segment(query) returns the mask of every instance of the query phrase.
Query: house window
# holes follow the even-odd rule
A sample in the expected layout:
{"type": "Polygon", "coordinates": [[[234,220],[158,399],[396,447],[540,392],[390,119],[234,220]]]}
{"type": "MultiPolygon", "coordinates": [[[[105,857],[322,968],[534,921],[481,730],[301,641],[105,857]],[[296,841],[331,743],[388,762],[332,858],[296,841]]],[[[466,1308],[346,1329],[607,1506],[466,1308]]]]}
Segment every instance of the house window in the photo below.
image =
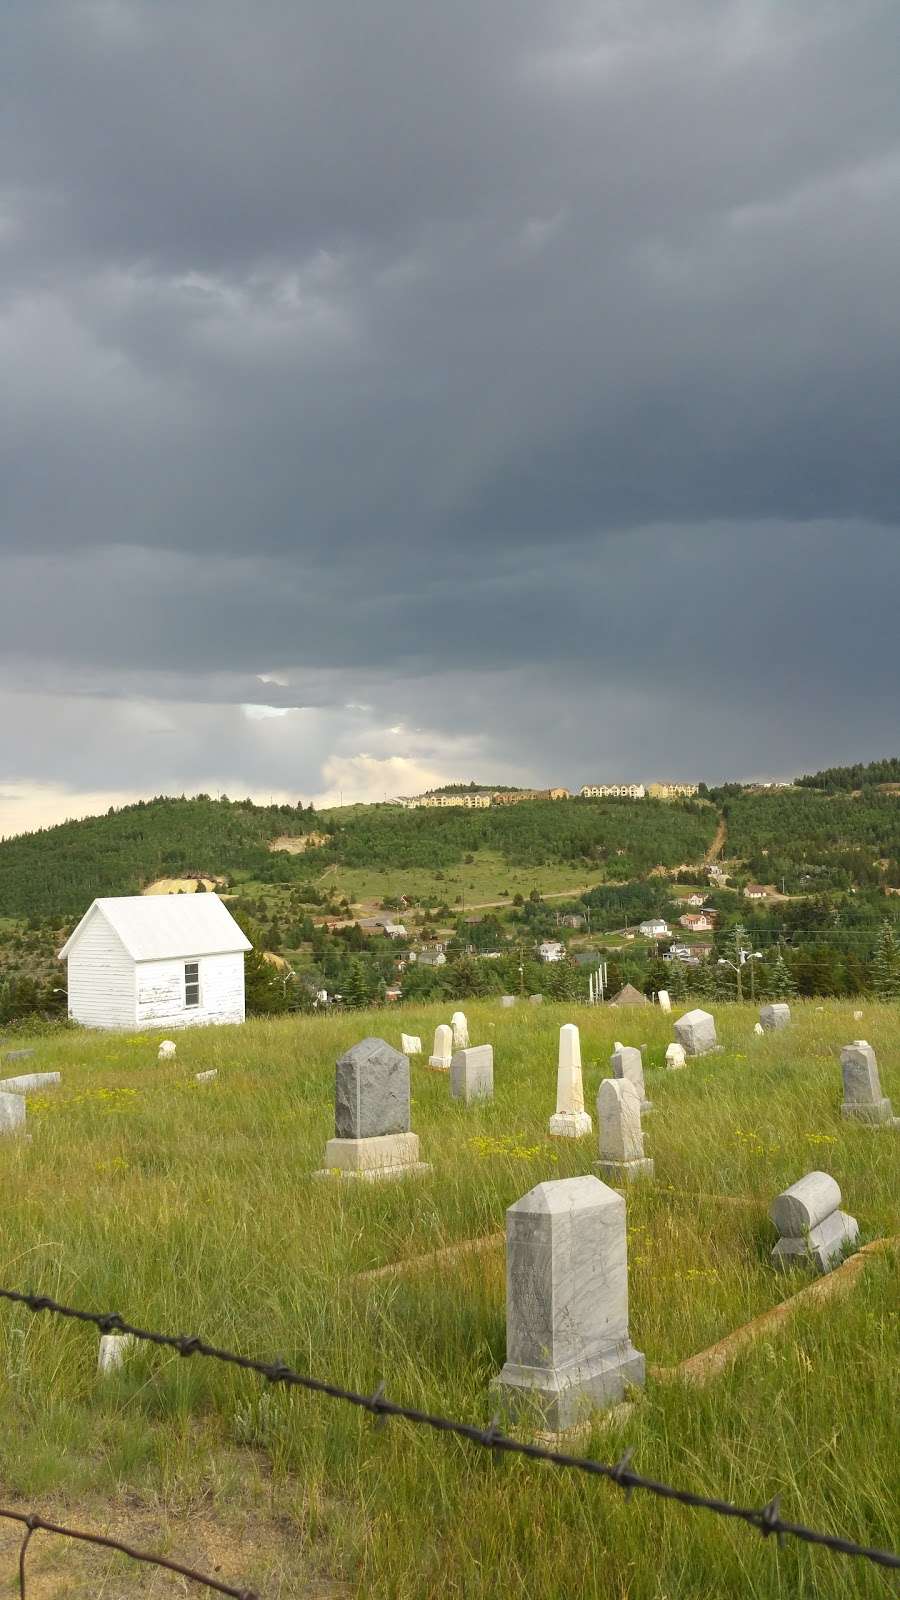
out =
{"type": "Polygon", "coordinates": [[[199,968],[199,962],[187,962],[184,969],[185,985],[185,1008],[198,1007],[200,1003],[199,968]]]}

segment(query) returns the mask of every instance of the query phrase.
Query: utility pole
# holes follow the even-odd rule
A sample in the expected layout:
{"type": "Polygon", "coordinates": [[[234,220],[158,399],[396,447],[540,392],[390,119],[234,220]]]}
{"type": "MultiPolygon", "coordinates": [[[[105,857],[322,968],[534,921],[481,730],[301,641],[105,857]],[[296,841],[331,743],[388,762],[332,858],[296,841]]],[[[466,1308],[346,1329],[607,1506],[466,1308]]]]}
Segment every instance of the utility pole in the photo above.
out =
{"type": "Polygon", "coordinates": [[[735,931],[735,939],[736,961],[735,965],[737,984],[737,993],[736,997],[738,1003],[743,1003],[742,978],[742,952],[741,941],[743,930],[739,925],[735,931]]]}

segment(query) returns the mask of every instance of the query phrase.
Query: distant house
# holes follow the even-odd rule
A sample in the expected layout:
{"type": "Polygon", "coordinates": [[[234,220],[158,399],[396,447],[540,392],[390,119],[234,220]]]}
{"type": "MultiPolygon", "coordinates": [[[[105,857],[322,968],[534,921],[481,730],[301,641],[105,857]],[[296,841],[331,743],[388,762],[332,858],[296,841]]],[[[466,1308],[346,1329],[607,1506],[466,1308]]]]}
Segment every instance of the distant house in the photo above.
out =
{"type": "Polygon", "coordinates": [[[565,948],[563,944],[557,941],[544,941],[538,947],[538,956],[542,963],[560,962],[565,958],[565,948]]]}
{"type": "Polygon", "coordinates": [[[410,960],[414,959],[422,966],[438,967],[446,964],[446,955],[442,949],[422,950],[411,954],[410,960]]]}
{"type": "Polygon", "coordinates": [[[402,988],[398,986],[392,986],[385,989],[385,1000],[389,1002],[396,1002],[402,999],[402,988]]]}
{"type": "Polygon", "coordinates": [[[685,897],[685,904],[695,907],[703,907],[705,902],[705,895],[700,892],[694,892],[685,897]]]}
{"type": "Polygon", "coordinates": [[[392,939],[406,939],[408,936],[407,931],[404,925],[400,923],[389,922],[385,922],[381,924],[383,932],[386,936],[392,939]]]}
{"type": "Polygon", "coordinates": [[[548,789],[548,798],[551,800],[561,800],[571,798],[570,793],[567,788],[559,787],[548,789]]]}
{"type": "Polygon", "coordinates": [[[699,932],[712,930],[714,923],[710,916],[705,912],[693,912],[682,915],[679,919],[679,924],[688,931],[699,932]]]}
{"type": "Polygon", "coordinates": [[[770,891],[764,886],[757,884],[748,884],[744,890],[744,897],[752,900],[767,899],[770,891]]]}
{"type": "Polygon", "coordinates": [[[628,982],[610,1001],[610,1005],[626,1005],[645,1006],[651,1003],[648,998],[628,982]]]}
{"type": "Polygon", "coordinates": [[[585,918],[582,914],[573,913],[562,915],[559,920],[561,925],[572,929],[578,931],[584,928],[585,922],[585,918]]]}
{"type": "Polygon", "coordinates": [[[172,1028],[203,1024],[243,1022],[245,1014],[244,953],[253,947],[217,894],[112,897],[95,899],[58,955],[67,962],[69,1017],[87,1026],[108,1029],[172,1028]]]}
{"type": "Polygon", "coordinates": [[[663,918],[652,918],[641,922],[638,928],[639,933],[643,936],[649,938],[656,938],[668,936],[670,932],[668,925],[663,918]]]}

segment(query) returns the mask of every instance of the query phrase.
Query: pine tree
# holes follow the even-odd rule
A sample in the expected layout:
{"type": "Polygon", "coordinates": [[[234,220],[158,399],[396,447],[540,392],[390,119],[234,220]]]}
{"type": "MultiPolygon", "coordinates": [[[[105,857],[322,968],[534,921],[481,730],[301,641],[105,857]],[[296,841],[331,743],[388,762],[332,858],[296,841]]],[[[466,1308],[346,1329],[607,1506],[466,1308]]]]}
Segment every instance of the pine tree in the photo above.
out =
{"type": "Polygon", "coordinates": [[[351,965],[345,993],[346,1002],[356,1008],[365,1008],[369,1003],[371,997],[366,973],[361,961],[355,960],[351,965]]]}
{"type": "Polygon", "coordinates": [[[871,963],[872,986],[875,994],[881,998],[892,998],[900,994],[900,957],[893,925],[885,920],[882,926],[878,947],[871,963]]]}
{"type": "Polygon", "coordinates": [[[768,993],[776,1000],[785,1000],[797,994],[797,987],[785,958],[781,946],[776,951],[774,958],[766,964],[766,970],[765,979],[768,993]]]}

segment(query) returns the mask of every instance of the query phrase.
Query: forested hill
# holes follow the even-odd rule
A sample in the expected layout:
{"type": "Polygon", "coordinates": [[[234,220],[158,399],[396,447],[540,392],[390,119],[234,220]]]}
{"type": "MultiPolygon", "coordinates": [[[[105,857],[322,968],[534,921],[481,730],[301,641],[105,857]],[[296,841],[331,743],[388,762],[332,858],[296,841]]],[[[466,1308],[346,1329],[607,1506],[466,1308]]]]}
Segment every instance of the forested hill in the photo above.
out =
{"type": "Polygon", "coordinates": [[[866,787],[887,784],[900,784],[900,757],[884,759],[870,763],[824,769],[814,774],[799,778],[797,782],[800,787],[836,792],[842,790],[858,790],[866,787]]]}
{"type": "Polygon", "coordinates": [[[137,893],[159,877],[206,877],[227,881],[298,881],[317,876],[331,863],[385,868],[454,866],[479,849],[493,850],[511,864],[534,866],[584,862],[587,878],[621,880],[642,876],[653,867],[699,862],[714,837],[718,813],[703,802],[533,801],[487,810],[407,810],[391,805],[356,806],[317,814],[300,806],[259,806],[249,802],[200,798],[158,799],[0,842],[0,916],[73,916],[82,912],[95,896],[137,893]]]}
{"type": "Polygon", "coordinates": [[[301,807],[264,807],[245,802],[215,801],[203,796],[192,799],[159,798],[0,842],[0,915],[74,915],[83,911],[96,896],[136,894],[160,876],[228,876],[237,869],[267,875],[273,858],[268,843],[279,835],[300,836],[319,827],[318,818],[301,807]]]}

